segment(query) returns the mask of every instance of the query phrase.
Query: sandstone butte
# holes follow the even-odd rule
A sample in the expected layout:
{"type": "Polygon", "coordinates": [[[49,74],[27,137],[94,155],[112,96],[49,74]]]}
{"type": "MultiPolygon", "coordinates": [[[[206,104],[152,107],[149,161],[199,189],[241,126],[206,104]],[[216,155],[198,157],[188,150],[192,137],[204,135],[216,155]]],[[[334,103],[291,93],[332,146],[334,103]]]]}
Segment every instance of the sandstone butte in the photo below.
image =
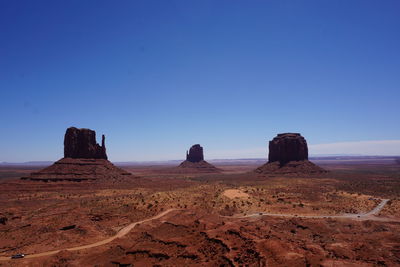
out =
{"type": "Polygon", "coordinates": [[[204,156],[203,147],[200,146],[200,144],[194,144],[186,153],[186,160],[181,163],[178,168],[192,170],[196,172],[220,172],[220,170],[213,165],[204,160],[204,156]]]}
{"type": "Polygon", "coordinates": [[[96,141],[96,135],[95,131],[88,129],[79,129],[74,127],[70,127],[66,131],[64,138],[64,157],[56,162],[52,165],[39,171],[31,173],[28,177],[22,177],[23,180],[50,181],[74,181],[97,180],[105,180],[122,179],[123,176],[132,174],[113,165],[107,158],[105,143],[105,136],[102,134],[102,145],[100,146],[96,141]]]}
{"type": "Polygon", "coordinates": [[[64,139],[64,158],[72,158],[103,159],[107,159],[105,144],[105,137],[106,136],[102,135],[102,145],[100,146],[96,141],[96,132],[92,130],[88,129],[80,129],[73,127],[69,127],[66,131],[64,139]]]}
{"type": "Polygon", "coordinates": [[[308,160],[308,147],[305,138],[298,133],[282,133],[277,135],[274,139],[269,142],[269,149],[268,162],[255,170],[256,173],[263,174],[292,174],[296,175],[325,173],[326,171],[308,160]]]}

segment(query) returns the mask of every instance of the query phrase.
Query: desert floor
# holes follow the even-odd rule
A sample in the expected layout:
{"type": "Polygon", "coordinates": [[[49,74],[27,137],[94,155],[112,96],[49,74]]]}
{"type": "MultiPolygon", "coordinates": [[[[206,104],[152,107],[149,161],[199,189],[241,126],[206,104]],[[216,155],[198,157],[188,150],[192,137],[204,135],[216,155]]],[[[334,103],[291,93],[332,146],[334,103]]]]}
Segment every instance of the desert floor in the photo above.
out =
{"type": "Polygon", "coordinates": [[[258,175],[251,172],[258,165],[246,164],[217,165],[223,173],[212,174],[180,172],[169,166],[124,166],[133,176],[122,181],[64,182],[32,182],[18,179],[34,169],[25,167],[0,167],[0,266],[400,266],[400,165],[393,161],[370,161],[365,162],[332,160],[315,162],[331,172],[317,176],[290,176],[286,177],[258,175]],[[27,254],[26,258],[10,260],[10,256],[19,253],[27,254]]]}

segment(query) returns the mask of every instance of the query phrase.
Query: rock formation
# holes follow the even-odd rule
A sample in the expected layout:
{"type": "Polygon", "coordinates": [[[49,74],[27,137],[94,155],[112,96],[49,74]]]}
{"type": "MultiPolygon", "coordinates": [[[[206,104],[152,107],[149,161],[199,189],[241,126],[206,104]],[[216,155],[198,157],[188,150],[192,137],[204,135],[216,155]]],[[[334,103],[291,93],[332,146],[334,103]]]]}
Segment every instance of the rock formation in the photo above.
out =
{"type": "Polygon", "coordinates": [[[106,136],[102,135],[102,145],[100,146],[96,141],[96,135],[95,131],[88,129],[80,129],[73,127],[69,127],[66,131],[64,139],[64,158],[86,158],[103,159],[107,159],[105,144],[105,137],[106,136]]]}
{"type": "Polygon", "coordinates": [[[189,149],[189,153],[187,150],[186,155],[186,160],[195,163],[195,162],[199,162],[203,160],[204,160],[203,147],[202,148],[199,144],[195,144],[189,149]]]}
{"type": "Polygon", "coordinates": [[[181,169],[185,169],[186,171],[195,172],[219,172],[220,170],[213,165],[204,160],[203,148],[198,144],[194,144],[186,153],[186,160],[181,163],[178,168],[181,169]]]}
{"type": "Polygon", "coordinates": [[[269,142],[269,153],[268,162],[272,162],[279,161],[281,165],[283,165],[291,161],[297,161],[308,160],[308,149],[306,140],[298,133],[283,133],[277,135],[274,139],[269,142]]]}
{"type": "Polygon", "coordinates": [[[8,220],[7,217],[0,217],[0,224],[1,224],[5,225],[8,220]]]}
{"type": "Polygon", "coordinates": [[[274,139],[269,142],[269,151],[268,162],[255,170],[256,173],[263,174],[305,174],[324,173],[326,171],[308,160],[308,148],[306,140],[298,133],[283,133],[277,135],[274,139]]]}
{"type": "Polygon", "coordinates": [[[21,178],[25,180],[50,181],[74,181],[97,180],[117,180],[121,179],[123,175],[130,175],[130,173],[115,166],[109,161],[107,159],[105,144],[105,135],[102,136],[102,145],[96,144],[96,135],[95,131],[88,129],[79,129],[74,127],[70,127],[66,131],[64,139],[64,157],[56,162],[52,165],[37,172],[31,173],[30,176],[21,178]]]}
{"type": "Polygon", "coordinates": [[[82,181],[99,180],[107,181],[120,180],[126,175],[131,175],[130,173],[113,165],[110,161],[104,159],[62,158],[50,166],[36,172],[32,173],[27,177],[20,178],[24,180],[49,181],[73,181],[78,182],[82,181]]]}

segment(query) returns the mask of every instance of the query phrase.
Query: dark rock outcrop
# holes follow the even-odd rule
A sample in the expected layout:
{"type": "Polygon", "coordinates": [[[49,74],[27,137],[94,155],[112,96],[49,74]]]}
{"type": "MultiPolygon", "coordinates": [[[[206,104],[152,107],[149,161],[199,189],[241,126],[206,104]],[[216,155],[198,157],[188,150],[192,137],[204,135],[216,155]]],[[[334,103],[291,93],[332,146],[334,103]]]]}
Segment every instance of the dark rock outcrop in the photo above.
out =
{"type": "Polygon", "coordinates": [[[184,170],[190,172],[205,172],[203,173],[212,172],[220,172],[220,170],[213,165],[204,160],[204,156],[203,149],[199,144],[194,144],[186,153],[186,160],[181,163],[178,168],[181,170],[184,170]]]}
{"type": "Polygon", "coordinates": [[[195,162],[199,162],[203,160],[204,160],[203,147],[202,147],[198,144],[194,144],[186,153],[186,160],[195,163],[195,162]]]}
{"type": "Polygon", "coordinates": [[[280,174],[300,175],[309,174],[316,174],[325,173],[326,171],[308,160],[308,148],[306,140],[298,133],[283,133],[277,135],[274,139],[269,142],[269,151],[268,162],[255,170],[256,173],[269,175],[280,174]]]}
{"type": "Polygon", "coordinates": [[[95,131],[88,129],[80,129],[73,127],[69,127],[66,131],[64,139],[64,158],[84,158],[103,159],[107,159],[105,144],[105,137],[106,136],[102,135],[102,145],[100,146],[96,141],[96,135],[95,131]]]}
{"type": "Polygon", "coordinates": [[[283,165],[291,161],[297,161],[308,160],[308,149],[306,140],[298,133],[283,133],[277,135],[274,139],[269,142],[269,153],[268,162],[272,162],[279,161],[281,165],[283,165]]]}
{"type": "Polygon", "coordinates": [[[89,129],[79,129],[72,127],[67,129],[64,140],[64,157],[50,166],[36,172],[31,173],[28,177],[22,177],[23,180],[31,180],[48,182],[49,181],[72,181],[76,182],[96,180],[109,181],[123,180],[126,175],[130,175],[132,174],[113,165],[110,161],[107,160],[104,134],[102,140],[102,145],[97,144],[95,132],[89,129]]]}
{"type": "Polygon", "coordinates": [[[7,217],[0,217],[0,224],[1,224],[5,225],[8,220],[7,217]]]}
{"type": "Polygon", "coordinates": [[[64,231],[67,230],[75,229],[76,227],[76,225],[67,225],[69,226],[65,226],[59,229],[60,230],[64,231]]]}

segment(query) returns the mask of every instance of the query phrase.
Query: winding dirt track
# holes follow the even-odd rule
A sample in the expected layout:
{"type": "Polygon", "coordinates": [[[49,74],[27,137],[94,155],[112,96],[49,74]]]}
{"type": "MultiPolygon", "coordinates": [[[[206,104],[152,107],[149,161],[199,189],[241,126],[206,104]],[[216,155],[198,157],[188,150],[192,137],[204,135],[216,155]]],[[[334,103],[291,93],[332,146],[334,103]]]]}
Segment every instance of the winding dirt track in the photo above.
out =
{"type": "MultiPolygon", "coordinates": [[[[24,258],[35,258],[43,256],[47,256],[52,255],[64,250],[71,251],[81,250],[84,249],[91,248],[103,245],[108,243],[116,239],[124,236],[128,233],[136,226],[139,224],[158,219],[173,211],[178,210],[176,209],[169,209],[165,211],[164,211],[153,217],[132,223],[123,228],[115,235],[111,237],[94,243],[81,246],[50,251],[39,253],[26,255],[24,258]]],[[[11,257],[0,257],[0,261],[4,261],[11,260],[11,257]]]]}
{"type": "MultiPolygon", "coordinates": [[[[399,219],[388,218],[382,217],[376,217],[383,208],[387,203],[390,199],[382,199],[380,204],[377,205],[374,209],[369,212],[365,213],[352,214],[334,215],[307,215],[285,214],[280,214],[260,212],[243,216],[221,216],[221,217],[234,219],[237,218],[245,218],[265,216],[284,217],[311,218],[342,218],[347,219],[366,220],[383,221],[387,222],[394,221],[400,221],[399,219]]],[[[64,250],[71,251],[81,250],[95,247],[103,245],[108,243],[116,239],[124,236],[132,230],[136,226],[139,224],[158,219],[169,213],[179,209],[169,209],[153,217],[136,222],[134,222],[123,228],[115,235],[109,238],[90,244],[75,247],[56,250],[33,254],[26,255],[25,258],[37,258],[37,257],[53,255],[59,252],[64,250]]],[[[0,257],[0,261],[4,261],[11,260],[11,257],[0,257]]]]}
{"type": "Polygon", "coordinates": [[[374,209],[369,212],[365,213],[350,214],[334,215],[307,215],[287,214],[269,213],[263,212],[259,212],[247,215],[241,216],[221,216],[228,218],[246,218],[264,216],[283,217],[287,217],[294,218],[292,217],[303,218],[340,218],[349,219],[364,220],[383,221],[388,222],[393,221],[397,222],[400,221],[399,219],[383,217],[376,217],[383,208],[387,203],[390,199],[381,199],[381,203],[377,205],[374,209]]]}

